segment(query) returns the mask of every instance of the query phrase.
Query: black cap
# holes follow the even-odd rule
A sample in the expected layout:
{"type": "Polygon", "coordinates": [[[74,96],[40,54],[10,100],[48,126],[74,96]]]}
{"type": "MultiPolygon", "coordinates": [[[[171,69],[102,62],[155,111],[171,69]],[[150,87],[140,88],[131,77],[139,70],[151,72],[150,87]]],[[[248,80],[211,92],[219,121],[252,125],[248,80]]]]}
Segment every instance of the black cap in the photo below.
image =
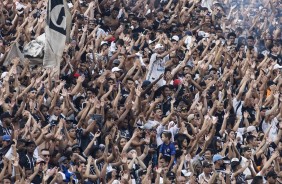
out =
{"type": "Polygon", "coordinates": [[[171,171],[170,171],[167,173],[167,177],[170,178],[175,178],[175,173],[171,171]]]}
{"type": "Polygon", "coordinates": [[[57,161],[60,163],[66,160],[67,160],[69,159],[65,156],[61,156],[63,157],[59,157],[61,158],[57,161]]]}
{"type": "Polygon", "coordinates": [[[84,19],[84,15],[82,14],[77,14],[77,19],[84,19]]]}
{"type": "Polygon", "coordinates": [[[144,170],[140,170],[138,173],[138,176],[141,176],[146,174],[147,172],[147,170],[146,169],[142,169],[144,170]]]}
{"type": "Polygon", "coordinates": [[[147,80],[143,81],[143,82],[141,87],[144,88],[145,88],[151,84],[152,83],[148,80],[147,80]]]}
{"type": "Polygon", "coordinates": [[[203,166],[204,168],[207,167],[214,165],[210,162],[206,161],[203,162],[203,166]]]}
{"type": "Polygon", "coordinates": [[[75,149],[79,149],[81,153],[82,151],[81,147],[77,144],[76,144],[72,146],[72,151],[77,150],[75,149]]]}
{"type": "Polygon", "coordinates": [[[247,146],[242,148],[242,152],[251,151],[251,148],[247,146]]]}

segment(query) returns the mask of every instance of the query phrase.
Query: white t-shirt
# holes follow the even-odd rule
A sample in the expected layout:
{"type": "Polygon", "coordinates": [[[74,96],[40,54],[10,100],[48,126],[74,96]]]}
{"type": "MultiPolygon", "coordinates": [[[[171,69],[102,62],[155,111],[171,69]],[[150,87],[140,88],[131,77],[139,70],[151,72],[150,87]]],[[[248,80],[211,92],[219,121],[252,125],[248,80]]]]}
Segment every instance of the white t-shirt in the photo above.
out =
{"type": "MultiPolygon", "coordinates": [[[[240,165],[243,167],[247,166],[246,165],[246,161],[248,161],[248,159],[242,156],[241,158],[242,158],[240,165]]],[[[249,168],[246,168],[243,173],[244,175],[245,173],[245,176],[251,175],[251,172],[249,168]]],[[[252,178],[251,180],[247,180],[248,184],[250,184],[252,182],[252,178]]],[[[253,164],[251,164],[252,169],[255,170],[253,166],[253,164]]]]}
{"type": "Polygon", "coordinates": [[[204,184],[208,184],[208,182],[211,177],[211,175],[207,178],[204,173],[201,173],[198,178],[199,179],[199,183],[204,184]]]}
{"type": "MultiPolygon", "coordinates": [[[[155,80],[162,74],[164,74],[165,70],[165,64],[169,59],[169,55],[168,55],[163,58],[157,58],[158,53],[153,53],[150,59],[149,68],[148,75],[147,73],[146,80],[152,81],[151,82],[155,80]]],[[[163,80],[159,80],[157,84],[160,86],[162,86],[164,85],[164,81],[163,80]]]]}
{"type": "Polygon", "coordinates": [[[236,115],[241,116],[242,116],[242,106],[244,102],[242,101],[238,101],[235,97],[233,100],[233,106],[234,110],[236,113],[236,115]]]}
{"type": "Polygon", "coordinates": [[[269,131],[269,135],[268,137],[272,140],[270,141],[275,141],[275,140],[277,137],[278,131],[277,124],[279,123],[277,118],[276,117],[272,119],[270,123],[265,122],[265,119],[262,124],[262,128],[265,134],[268,129],[270,125],[271,126],[270,133],[269,131]]]}
{"type": "Polygon", "coordinates": [[[157,130],[156,138],[157,144],[157,146],[160,146],[163,142],[161,138],[161,134],[165,129],[165,125],[164,127],[161,123],[157,128],[156,130],[157,130]]]}

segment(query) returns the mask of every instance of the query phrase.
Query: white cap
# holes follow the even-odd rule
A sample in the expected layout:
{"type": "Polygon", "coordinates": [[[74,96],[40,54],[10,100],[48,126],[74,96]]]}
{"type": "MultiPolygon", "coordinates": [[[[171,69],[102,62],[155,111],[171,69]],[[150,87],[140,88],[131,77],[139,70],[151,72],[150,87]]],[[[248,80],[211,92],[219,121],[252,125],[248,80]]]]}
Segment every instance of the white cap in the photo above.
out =
{"type": "Polygon", "coordinates": [[[64,181],[65,179],[66,181],[66,177],[64,173],[63,172],[59,172],[58,171],[59,175],[60,173],[64,181]]]}
{"type": "Polygon", "coordinates": [[[251,126],[247,127],[247,132],[251,132],[256,130],[255,126],[251,126]]]}
{"type": "Polygon", "coordinates": [[[231,162],[239,162],[239,159],[237,158],[232,158],[231,162]]]}
{"type": "Polygon", "coordinates": [[[115,180],[111,183],[114,184],[119,184],[121,183],[117,180],[115,180]]]}
{"type": "Polygon", "coordinates": [[[187,119],[188,119],[188,122],[195,118],[195,115],[194,114],[190,114],[187,119]]]}
{"type": "Polygon", "coordinates": [[[108,46],[108,42],[106,41],[101,41],[101,45],[100,43],[101,47],[103,44],[107,44],[108,46]]]}
{"type": "Polygon", "coordinates": [[[154,49],[156,50],[157,49],[165,47],[161,44],[156,44],[154,49]]]}
{"type": "Polygon", "coordinates": [[[1,79],[5,78],[8,73],[9,72],[3,72],[1,75],[1,79]]]}
{"type": "Polygon", "coordinates": [[[277,64],[275,64],[273,68],[273,70],[277,69],[281,69],[282,67],[281,65],[277,64]]]}
{"type": "Polygon", "coordinates": [[[111,71],[113,72],[117,72],[123,70],[117,67],[114,67],[114,69],[113,67],[111,71]]]}
{"type": "Polygon", "coordinates": [[[176,35],[175,35],[170,39],[177,41],[179,41],[179,37],[176,35]]]}
{"type": "Polygon", "coordinates": [[[145,129],[149,130],[154,128],[157,124],[157,122],[155,121],[148,120],[148,122],[144,124],[144,129],[145,129]]]}
{"type": "Polygon", "coordinates": [[[187,170],[181,170],[183,175],[186,177],[187,177],[191,176],[192,172],[188,172],[187,170]]]}
{"type": "Polygon", "coordinates": [[[46,162],[45,161],[43,158],[39,157],[36,159],[36,163],[46,162]]]}

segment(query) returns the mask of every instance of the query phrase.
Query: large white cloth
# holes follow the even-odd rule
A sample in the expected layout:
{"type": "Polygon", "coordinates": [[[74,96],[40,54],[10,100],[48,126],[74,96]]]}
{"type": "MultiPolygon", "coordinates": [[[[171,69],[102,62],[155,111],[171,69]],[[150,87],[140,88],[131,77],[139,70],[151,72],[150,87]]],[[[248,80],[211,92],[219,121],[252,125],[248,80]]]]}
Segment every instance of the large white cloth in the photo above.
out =
{"type": "Polygon", "coordinates": [[[61,60],[65,46],[66,41],[69,41],[69,38],[71,26],[71,15],[67,4],[65,0],[49,0],[48,4],[45,31],[46,37],[45,48],[44,46],[45,53],[43,61],[43,66],[46,68],[54,67],[55,69],[59,70],[61,60]]]}
{"type": "Polygon", "coordinates": [[[44,54],[44,50],[45,40],[45,34],[43,34],[39,36],[34,40],[33,40],[26,45],[24,47],[23,52],[25,56],[32,57],[40,57],[42,58],[44,54]]]}

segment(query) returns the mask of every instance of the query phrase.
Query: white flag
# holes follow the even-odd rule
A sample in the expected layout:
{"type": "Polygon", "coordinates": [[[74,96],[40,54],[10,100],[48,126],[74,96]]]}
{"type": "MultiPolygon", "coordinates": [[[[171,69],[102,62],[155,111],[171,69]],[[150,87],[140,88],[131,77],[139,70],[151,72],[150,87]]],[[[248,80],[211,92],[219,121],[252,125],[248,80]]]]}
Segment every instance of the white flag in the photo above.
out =
{"type": "Polygon", "coordinates": [[[60,63],[63,53],[66,41],[67,42],[69,42],[69,38],[71,26],[71,15],[66,2],[65,0],[49,0],[47,10],[46,25],[45,29],[46,39],[45,43],[44,52],[43,66],[46,68],[54,67],[55,71],[59,71],[60,67],[60,63]]]}
{"type": "Polygon", "coordinates": [[[6,58],[4,63],[2,64],[5,66],[9,65],[14,58],[18,57],[22,63],[24,60],[24,56],[21,52],[19,48],[19,44],[16,42],[12,44],[11,47],[11,48],[6,58]]]}

